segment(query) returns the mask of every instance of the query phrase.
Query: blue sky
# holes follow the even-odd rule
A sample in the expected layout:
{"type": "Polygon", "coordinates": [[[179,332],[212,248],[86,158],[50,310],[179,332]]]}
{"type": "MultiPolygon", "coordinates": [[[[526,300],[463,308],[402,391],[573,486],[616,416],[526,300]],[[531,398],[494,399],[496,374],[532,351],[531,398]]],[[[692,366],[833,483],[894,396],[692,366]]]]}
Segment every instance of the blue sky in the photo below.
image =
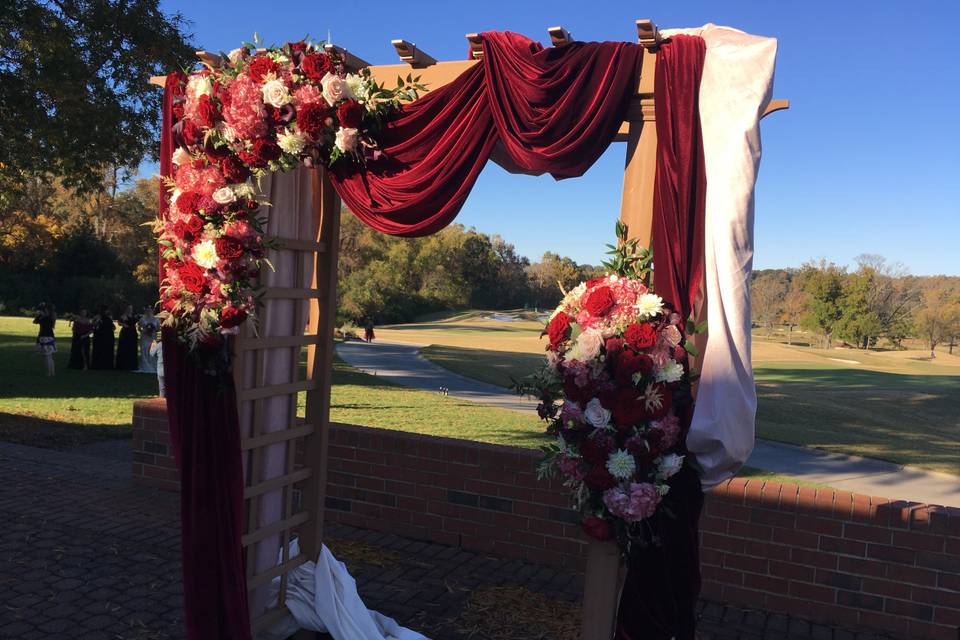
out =
{"type": "MultiPolygon", "coordinates": [[[[960,274],[960,54],[955,45],[960,3],[937,1],[682,2],[660,3],[558,1],[546,2],[341,2],[325,3],[203,2],[176,0],[160,4],[168,12],[178,11],[191,21],[196,43],[209,50],[229,50],[256,33],[271,44],[308,36],[319,40],[331,32],[333,41],[376,65],[398,61],[389,40],[405,38],[440,60],[466,57],[465,32],[511,29],[547,43],[546,27],[561,24],[580,40],[634,40],[634,19],[651,18],[662,28],[693,26],[713,22],[780,39],[774,97],[791,99],[791,110],[772,115],[762,123],[764,155],[757,189],[755,268],[791,267],[819,257],[847,265],[860,253],[877,253],[902,263],[914,274],[960,274]]],[[[583,262],[598,263],[618,216],[625,148],[615,143],[583,178],[556,182],[547,177],[510,176],[490,162],[457,221],[489,233],[499,233],[533,260],[549,249],[583,262]]]]}

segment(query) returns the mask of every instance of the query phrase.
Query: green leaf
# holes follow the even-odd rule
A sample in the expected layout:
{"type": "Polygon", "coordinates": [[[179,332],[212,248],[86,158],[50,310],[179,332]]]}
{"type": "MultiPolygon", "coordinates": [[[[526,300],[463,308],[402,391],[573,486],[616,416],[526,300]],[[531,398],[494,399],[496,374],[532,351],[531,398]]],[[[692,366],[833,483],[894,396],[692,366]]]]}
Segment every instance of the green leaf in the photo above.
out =
{"type": "Polygon", "coordinates": [[[699,356],[699,352],[693,342],[689,340],[684,340],[683,347],[687,353],[695,357],[699,356]]]}

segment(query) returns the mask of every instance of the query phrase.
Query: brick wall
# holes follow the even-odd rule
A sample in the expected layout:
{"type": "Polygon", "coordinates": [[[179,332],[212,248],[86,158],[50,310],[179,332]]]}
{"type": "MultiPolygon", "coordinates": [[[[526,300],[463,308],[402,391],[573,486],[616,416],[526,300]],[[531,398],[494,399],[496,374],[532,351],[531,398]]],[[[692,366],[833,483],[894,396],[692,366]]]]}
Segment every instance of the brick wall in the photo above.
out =
{"type": "MultiPolygon", "coordinates": [[[[839,491],[737,478],[709,491],[701,524],[702,538],[703,594],[706,598],[804,617],[823,623],[883,630],[903,639],[960,640],[960,509],[891,501],[839,491]]],[[[536,451],[347,425],[331,425],[326,517],[332,521],[581,571],[585,544],[558,483],[538,483],[532,467],[540,454],[536,451]]],[[[163,401],[137,402],[134,419],[135,481],[173,489],[177,482],[168,448],[163,401]]]]}

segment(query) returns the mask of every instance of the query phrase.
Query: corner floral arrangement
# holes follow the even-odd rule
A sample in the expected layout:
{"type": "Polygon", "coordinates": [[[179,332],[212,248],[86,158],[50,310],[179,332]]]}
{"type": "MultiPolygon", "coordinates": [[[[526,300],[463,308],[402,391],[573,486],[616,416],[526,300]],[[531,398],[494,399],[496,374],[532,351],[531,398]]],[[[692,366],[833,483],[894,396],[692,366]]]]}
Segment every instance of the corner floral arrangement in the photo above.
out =
{"type": "Polygon", "coordinates": [[[664,498],[670,490],[669,480],[684,465],[681,413],[692,404],[687,353],[694,348],[687,340],[680,316],[650,289],[652,254],[626,238],[626,227],[617,223],[618,246],[611,248],[615,258],[605,264],[609,275],[588,280],[568,292],[551,315],[543,334],[548,340],[545,366],[528,380],[514,383],[517,391],[539,397],[539,416],[548,422],[547,431],[555,440],[543,448],[545,456],[537,467],[540,478],[560,476],[568,488],[585,532],[599,541],[615,540],[626,555],[634,545],[658,544],[656,528],[650,525],[654,517],[666,511],[664,498]]]}
{"type": "Polygon", "coordinates": [[[302,40],[263,50],[247,44],[194,72],[171,74],[166,85],[172,96],[173,170],[165,185],[170,192],[168,217],[154,223],[162,256],[159,316],[166,327],[175,327],[179,338],[210,372],[223,372],[228,366],[224,335],[236,333],[244,322],[256,320],[259,273],[267,261],[261,207],[269,204],[259,198],[255,181],[269,172],[291,170],[300,165],[351,169],[381,156],[376,139],[385,116],[402,102],[415,99],[424,87],[413,78],[399,79],[396,89],[387,89],[375,82],[367,69],[349,73],[338,53],[302,40]]]}

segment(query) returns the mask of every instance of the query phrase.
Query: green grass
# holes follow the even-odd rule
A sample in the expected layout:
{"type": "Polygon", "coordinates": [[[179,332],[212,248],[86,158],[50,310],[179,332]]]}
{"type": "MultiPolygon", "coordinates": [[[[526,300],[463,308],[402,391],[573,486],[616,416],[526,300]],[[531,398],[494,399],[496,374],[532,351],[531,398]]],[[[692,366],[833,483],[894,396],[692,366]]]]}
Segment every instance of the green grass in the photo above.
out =
{"type": "Polygon", "coordinates": [[[36,326],[27,318],[0,317],[0,403],[0,439],[49,447],[67,447],[103,439],[130,437],[131,407],[134,400],[156,394],[157,380],[153,375],[110,371],[79,371],[66,368],[70,349],[69,324],[59,319],[56,326],[58,352],[55,356],[57,375],[48,379],[44,374],[42,357],[35,350],[36,326]]]}
{"type": "MultiPolygon", "coordinates": [[[[758,392],[757,434],[762,438],[821,449],[881,459],[960,475],[960,358],[942,352],[932,362],[923,350],[898,351],[824,350],[758,340],[754,344],[754,369],[758,392]]],[[[494,323],[475,313],[426,324],[414,324],[401,334],[410,341],[430,345],[422,350],[423,355],[437,364],[465,376],[504,387],[509,386],[510,376],[522,377],[542,364],[542,344],[538,343],[536,322],[494,323]],[[499,333],[491,332],[477,345],[473,334],[484,324],[502,324],[508,339],[498,339],[499,333]]]]}
{"type": "MultiPolygon", "coordinates": [[[[0,432],[0,440],[56,448],[64,448],[105,439],[130,437],[132,401],[156,395],[156,379],[153,375],[108,371],[75,371],[66,368],[69,352],[69,324],[59,320],[56,329],[58,339],[57,374],[52,378],[44,377],[42,359],[34,350],[35,327],[28,318],[0,317],[0,432]]],[[[519,446],[536,447],[543,443],[542,426],[535,417],[401,387],[361,373],[337,359],[333,373],[331,419],[340,422],[519,446]]]]}

